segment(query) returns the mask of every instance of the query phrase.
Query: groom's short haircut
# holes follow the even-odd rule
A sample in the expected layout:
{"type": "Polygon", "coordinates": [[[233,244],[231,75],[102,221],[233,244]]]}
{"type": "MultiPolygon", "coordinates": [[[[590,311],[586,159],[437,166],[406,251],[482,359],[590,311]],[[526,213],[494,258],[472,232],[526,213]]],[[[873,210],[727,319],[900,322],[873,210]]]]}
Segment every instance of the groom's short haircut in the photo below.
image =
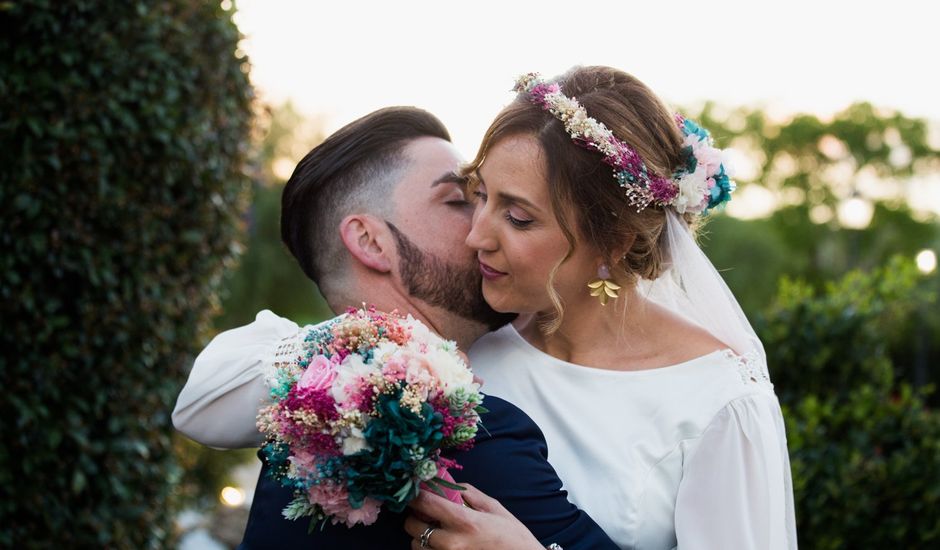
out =
{"type": "Polygon", "coordinates": [[[356,213],[371,213],[391,220],[394,207],[391,198],[396,184],[400,182],[410,162],[403,150],[412,140],[423,137],[434,137],[450,141],[450,136],[445,126],[432,113],[413,107],[387,107],[371,113],[346,125],[310,151],[300,162],[287,182],[282,195],[281,238],[303,270],[323,291],[330,277],[344,274],[347,256],[338,232],[339,224],[345,216],[356,213]]]}

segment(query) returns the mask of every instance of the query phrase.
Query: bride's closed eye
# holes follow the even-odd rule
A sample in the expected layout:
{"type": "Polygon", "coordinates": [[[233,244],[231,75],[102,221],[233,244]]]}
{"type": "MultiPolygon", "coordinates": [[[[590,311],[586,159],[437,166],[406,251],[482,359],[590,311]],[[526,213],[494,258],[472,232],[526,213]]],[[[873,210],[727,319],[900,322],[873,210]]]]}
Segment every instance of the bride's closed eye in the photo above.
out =
{"type": "MultiPolygon", "coordinates": [[[[518,216],[514,216],[511,209],[506,210],[504,217],[515,229],[525,229],[535,220],[528,219],[518,216]]],[[[484,192],[478,189],[473,191],[474,196],[483,203],[487,202],[488,195],[484,192]]]]}
{"type": "Polygon", "coordinates": [[[505,216],[507,220],[513,226],[518,229],[524,229],[528,227],[534,220],[528,219],[517,215],[513,215],[511,207],[506,212],[505,216]]]}

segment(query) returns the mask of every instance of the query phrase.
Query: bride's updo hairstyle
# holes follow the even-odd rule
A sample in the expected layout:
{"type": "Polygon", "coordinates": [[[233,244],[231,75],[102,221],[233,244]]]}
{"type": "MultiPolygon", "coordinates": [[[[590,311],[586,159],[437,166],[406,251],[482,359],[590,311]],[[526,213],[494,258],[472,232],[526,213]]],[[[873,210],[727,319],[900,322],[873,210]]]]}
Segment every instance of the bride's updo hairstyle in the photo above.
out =
{"type": "MultiPolygon", "coordinates": [[[[490,149],[505,138],[522,134],[534,136],[542,148],[553,211],[569,244],[569,251],[552,273],[570,257],[577,242],[592,246],[603,255],[615,281],[629,285],[641,278],[655,280],[666,267],[665,248],[659,241],[666,223],[664,207],[651,205],[643,210],[631,205],[614,176],[614,169],[603,161],[603,154],[575,145],[559,118],[531,101],[526,92],[520,92],[516,99],[501,112],[487,130],[475,160],[461,169],[472,185],[477,183],[476,174],[490,149]]],[[[671,112],[648,87],[631,75],[608,66],[576,67],[550,82],[559,84],[562,94],[577,100],[591,117],[602,123],[619,139],[635,149],[650,172],[669,177],[677,168],[681,160],[683,137],[671,112]]],[[[548,330],[558,327],[563,307],[550,279],[547,289],[557,310],[557,317],[548,330]]]]}

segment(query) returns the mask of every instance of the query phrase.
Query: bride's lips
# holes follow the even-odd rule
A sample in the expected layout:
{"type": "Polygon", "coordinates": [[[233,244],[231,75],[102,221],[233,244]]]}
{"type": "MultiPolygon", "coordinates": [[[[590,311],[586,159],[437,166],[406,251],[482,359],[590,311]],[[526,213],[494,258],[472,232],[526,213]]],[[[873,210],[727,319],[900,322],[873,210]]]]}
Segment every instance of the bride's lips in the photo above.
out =
{"type": "Polygon", "coordinates": [[[479,263],[482,276],[486,279],[492,281],[504,276],[508,274],[494,269],[481,261],[479,263]]]}

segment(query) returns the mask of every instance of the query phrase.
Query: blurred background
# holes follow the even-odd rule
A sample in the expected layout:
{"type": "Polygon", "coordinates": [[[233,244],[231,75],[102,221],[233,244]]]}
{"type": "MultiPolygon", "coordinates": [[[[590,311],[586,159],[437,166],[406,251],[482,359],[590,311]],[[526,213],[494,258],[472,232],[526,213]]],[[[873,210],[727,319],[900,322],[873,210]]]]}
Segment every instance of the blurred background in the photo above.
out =
{"type": "Polygon", "coordinates": [[[0,0],[0,288],[3,316],[1,383],[5,390],[0,456],[0,546],[40,547],[56,542],[76,547],[228,548],[240,541],[259,466],[253,450],[215,451],[173,432],[169,416],[196,353],[218,332],[248,323],[263,308],[305,324],[331,316],[324,302],[279,241],[280,192],[298,160],[333,130],[379,107],[396,104],[426,107],[448,124],[457,146],[468,159],[520,73],[558,74],[575,64],[609,64],[637,75],[678,110],[709,127],[719,146],[733,148],[739,188],[728,208],[710,220],[701,241],[762,336],[787,422],[801,547],[810,548],[881,548],[940,543],[940,419],[934,387],[940,379],[940,310],[936,306],[940,241],[940,77],[930,67],[940,50],[934,29],[940,8],[921,2],[662,2],[406,2],[196,1],[132,2],[0,0]]]}

